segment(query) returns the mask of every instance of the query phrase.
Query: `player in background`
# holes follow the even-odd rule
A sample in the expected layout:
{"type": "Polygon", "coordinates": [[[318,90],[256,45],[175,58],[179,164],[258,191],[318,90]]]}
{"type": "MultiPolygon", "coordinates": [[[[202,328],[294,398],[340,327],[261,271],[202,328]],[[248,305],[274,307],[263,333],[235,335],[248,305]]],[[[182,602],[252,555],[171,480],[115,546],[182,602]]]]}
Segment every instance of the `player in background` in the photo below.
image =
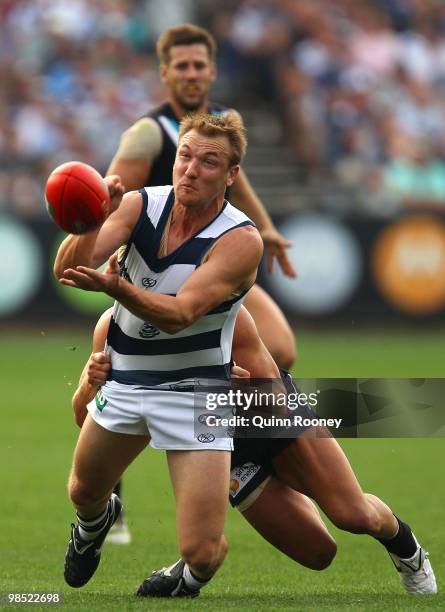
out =
{"type": "MultiPolygon", "coordinates": [[[[302,435],[301,439],[235,439],[232,455],[232,482],[241,483],[239,488],[231,488],[231,502],[264,539],[292,559],[310,569],[322,570],[329,566],[336,553],[336,545],[311,498],[317,502],[336,526],[347,531],[372,535],[387,549],[406,590],[416,594],[429,594],[437,592],[435,577],[426,552],[418,543],[409,526],[394,516],[389,508],[377,497],[363,493],[341,448],[333,438],[306,438],[302,435]]],[[[253,321],[246,309],[242,306],[237,318],[232,349],[234,361],[250,368],[250,372],[237,365],[232,370],[232,376],[262,378],[279,378],[279,370],[259,337],[253,321]]],[[[76,423],[81,427],[87,413],[86,406],[106,381],[111,368],[110,357],[103,352],[111,317],[111,308],[100,317],[94,332],[92,353],[83,370],[72,401],[76,423]]],[[[145,581],[147,591],[153,596],[161,596],[177,585],[170,576],[165,576],[162,571],[155,573],[145,581]]]]}
{"type": "MultiPolygon", "coordinates": [[[[157,51],[160,67],[160,77],[167,90],[167,100],[135,123],[123,133],[120,144],[107,173],[119,175],[127,192],[147,186],[167,185],[171,184],[172,169],[175,158],[180,121],[188,113],[194,112],[225,113],[228,108],[208,101],[209,90],[216,77],[216,67],[215,63],[216,43],[213,37],[206,29],[190,24],[183,24],[168,29],[158,38],[157,51]]],[[[289,369],[296,357],[294,334],[277,304],[260,286],[254,285],[245,298],[244,304],[254,318],[259,333],[278,366],[289,369]]],[[[290,243],[278,233],[268,213],[256,195],[242,169],[230,190],[230,202],[248,215],[255,223],[263,239],[267,252],[267,264],[271,273],[275,257],[285,275],[295,278],[295,271],[285,251],[290,243]]],[[[122,514],[109,534],[107,540],[114,543],[129,543],[130,532],[122,514]]],[[[115,493],[121,496],[121,483],[118,483],[115,493]]]]}

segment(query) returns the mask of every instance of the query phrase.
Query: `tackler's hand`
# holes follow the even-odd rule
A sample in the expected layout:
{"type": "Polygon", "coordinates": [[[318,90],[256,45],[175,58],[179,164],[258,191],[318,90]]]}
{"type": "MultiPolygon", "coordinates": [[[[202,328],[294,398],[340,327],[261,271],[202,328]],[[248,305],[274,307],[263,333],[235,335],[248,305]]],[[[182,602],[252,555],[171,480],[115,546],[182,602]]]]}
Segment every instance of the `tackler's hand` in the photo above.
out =
{"type": "Polygon", "coordinates": [[[274,260],[276,258],[284,274],[291,278],[297,278],[297,273],[287,254],[287,249],[292,246],[292,242],[283,237],[274,227],[262,230],[261,234],[267,253],[267,268],[269,273],[273,271],[274,260]]]}
{"type": "Polygon", "coordinates": [[[109,214],[112,214],[119,206],[121,202],[123,196],[125,192],[125,187],[122,185],[120,176],[116,175],[109,175],[104,178],[108,188],[110,197],[110,207],[109,214]]]}
{"type": "Polygon", "coordinates": [[[95,387],[103,386],[107,381],[111,368],[111,359],[109,355],[103,352],[92,353],[89,359],[87,366],[87,379],[89,384],[95,387]]]}

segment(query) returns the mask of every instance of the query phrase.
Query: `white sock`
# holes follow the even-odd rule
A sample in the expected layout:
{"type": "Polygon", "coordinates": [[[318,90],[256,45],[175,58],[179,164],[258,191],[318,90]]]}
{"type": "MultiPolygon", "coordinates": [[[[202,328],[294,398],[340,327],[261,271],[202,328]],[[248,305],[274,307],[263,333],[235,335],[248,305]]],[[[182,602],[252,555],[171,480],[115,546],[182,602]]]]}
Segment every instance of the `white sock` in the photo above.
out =
{"type": "Polygon", "coordinates": [[[77,513],[78,523],[78,528],[79,534],[82,540],[89,541],[95,539],[97,535],[101,532],[107,523],[108,519],[109,503],[103,513],[96,517],[92,519],[87,519],[80,517],[77,513]]]}
{"type": "Polygon", "coordinates": [[[192,590],[198,590],[207,584],[212,578],[206,580],[202,580],[195,578],[192,573],[188,565],[189,564],[185,564],[183,572],[183,576],[185,584],[192,590]]]}

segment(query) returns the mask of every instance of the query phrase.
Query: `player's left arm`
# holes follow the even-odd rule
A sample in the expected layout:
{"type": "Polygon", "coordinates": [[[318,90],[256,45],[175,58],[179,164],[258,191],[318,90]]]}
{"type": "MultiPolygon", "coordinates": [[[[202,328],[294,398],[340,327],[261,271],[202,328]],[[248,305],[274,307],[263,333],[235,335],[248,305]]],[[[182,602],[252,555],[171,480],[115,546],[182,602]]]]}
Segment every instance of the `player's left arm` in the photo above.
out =
{"type": "Polygon", "coordinates": [[[244,212],[250,218],[254,221],[258,228],[268,253],[267,260],[268,271],[272,272],[274,260],[276,257],[282,270],[285,275],[294,278],[296,277],[296,272],[287,254],[287,250],[292,244],[292,242],[284,238],[277,230],[269,214],[255,192],[244,171],[240,168],[238,175],[233,185],[230,190],[230,199],[232,204],[244,212]]]}
{"type": "Polygon", "coordinates": [[[267,261],[268,271],[272,272],[275,256],[285,276],[296,278],[296,272],[287,254],[286,250],[290,247],[292,243],[281,235],[276,228],[268,212],[254,190],[248,178],[241,167],[234,184],[230,187],[230,200],[232,204],[244,212],[248,217],[254,221],[259,230],[268,254],[267,261]]]}
{"type": "Polygon", "coordinates": [[[103,274],[90,268],[79,267],[66,273],[65,283],[84,290],[103,291],[118,301],[135,316],[154,325],[166,333],[176,333],[188,327],[212,309],[229,298],[231,294],[247,289],[254,283],[263,248],[262,240],[257,230],[251,226],[245,226],[233,230],[221,237],[214,246],[206,262],[196,269],[179,290],[176,296],[171,296],[145,291],[132,285],[120,276],[116,255],[110,257],[108,268],[103,274]]]}
{"type": "Polygon", "coordinates": [[[110,362],[110,357],[103,352],[111,318],[112,307],[102,314],[97,323],[93,334],[92,353],[85,365],[81,374],[78,386],[72,398],[72,406],[76,424],[81,427],[87,415],[87,405],[95,396],[99,387],[105,384],[111,367],[110,362]]]}

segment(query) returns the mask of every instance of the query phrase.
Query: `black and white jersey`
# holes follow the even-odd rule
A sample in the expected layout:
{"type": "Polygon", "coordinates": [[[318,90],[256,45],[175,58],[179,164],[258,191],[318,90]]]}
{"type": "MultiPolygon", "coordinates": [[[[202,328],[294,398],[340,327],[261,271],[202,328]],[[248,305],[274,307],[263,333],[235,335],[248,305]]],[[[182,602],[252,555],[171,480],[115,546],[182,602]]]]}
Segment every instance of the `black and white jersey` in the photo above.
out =
{"type": "MultiPolygon", "coordinates": [[[[224,302],[189,327],[175,334],[168,334],[158,329],[149,322],[137,318],[116,301],[107,338],[107,350],[111,357],[112,367],[110,380],[123,384],[151,387],[200,379],[230,379],[230,371],[232,340],[236,316],[242,302],[244,294],[224,302]]],[[[142,188],[143,205],[121,265],[121,275],[140,289],[174,296],[200,263],[205,255],[218,238],[232,229],[253,224],[246,215],[225,201],[222,210],[209,224],[165,257],[159,257],[160,243],[174,203],[174,193],[171,186],[142,188]]]]}

